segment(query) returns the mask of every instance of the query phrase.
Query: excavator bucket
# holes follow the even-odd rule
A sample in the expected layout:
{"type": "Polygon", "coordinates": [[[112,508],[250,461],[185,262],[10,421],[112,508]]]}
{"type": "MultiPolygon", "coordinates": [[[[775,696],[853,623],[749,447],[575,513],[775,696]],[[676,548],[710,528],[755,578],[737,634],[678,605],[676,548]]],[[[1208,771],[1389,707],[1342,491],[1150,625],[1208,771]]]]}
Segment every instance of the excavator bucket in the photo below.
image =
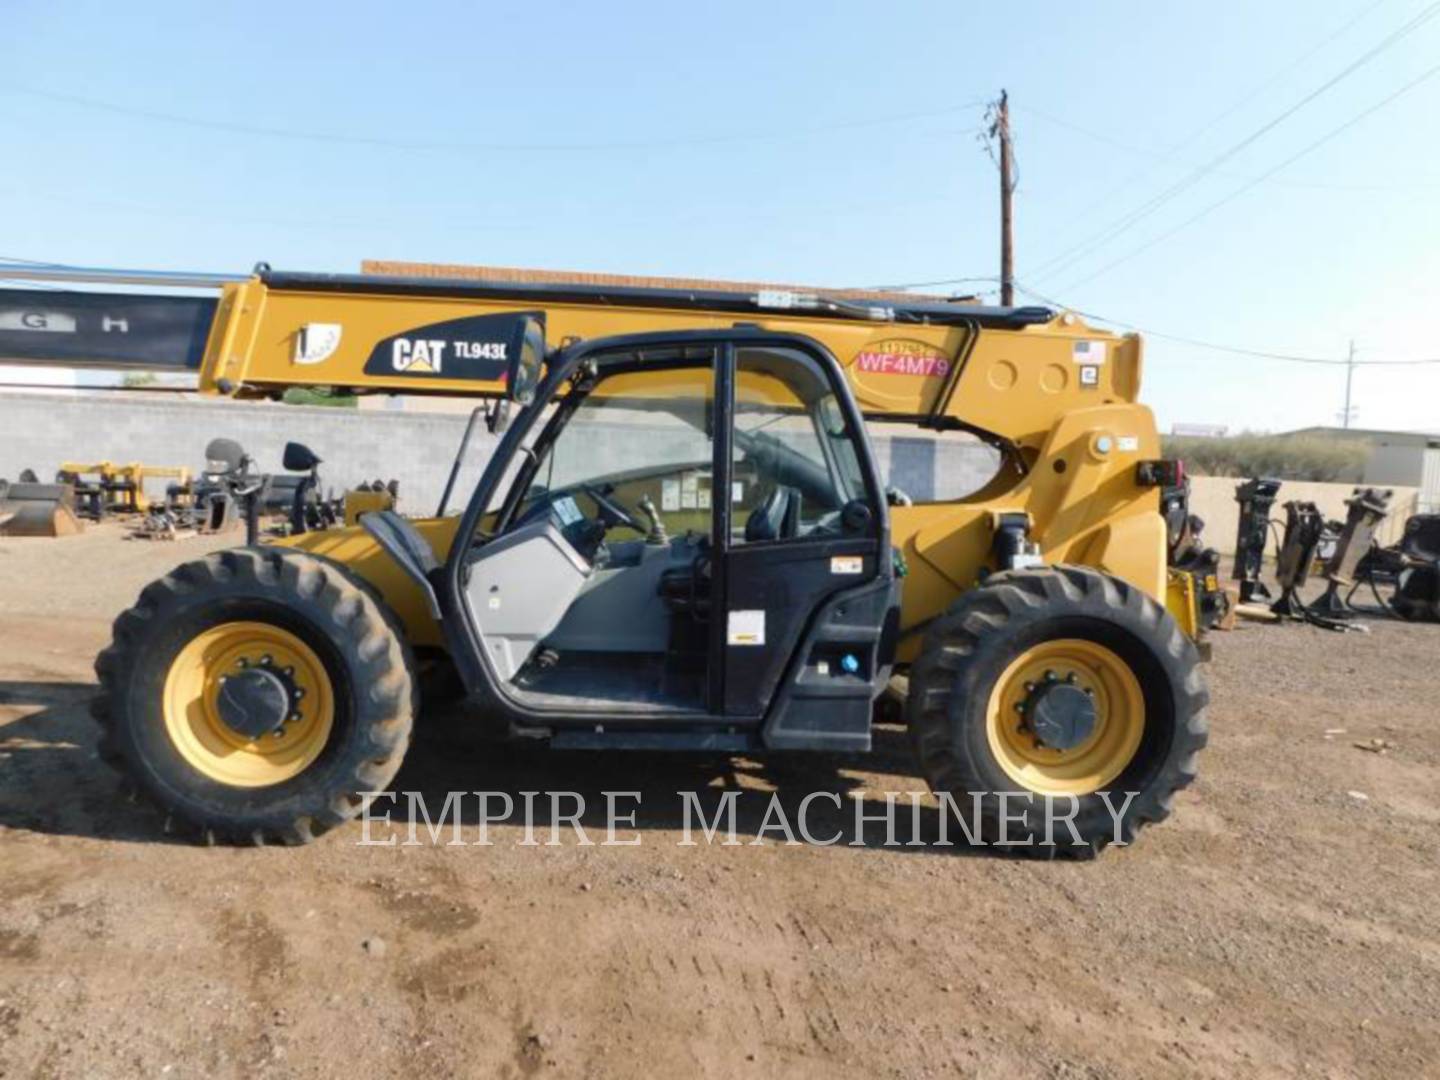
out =
{"type": "Polygon", "coordinates": [[[57,537],[78,534],[83,528],[73,509],[73,491],[68,485],[17,482],[12,484],[0,483],[0,537],[57,537]]]}

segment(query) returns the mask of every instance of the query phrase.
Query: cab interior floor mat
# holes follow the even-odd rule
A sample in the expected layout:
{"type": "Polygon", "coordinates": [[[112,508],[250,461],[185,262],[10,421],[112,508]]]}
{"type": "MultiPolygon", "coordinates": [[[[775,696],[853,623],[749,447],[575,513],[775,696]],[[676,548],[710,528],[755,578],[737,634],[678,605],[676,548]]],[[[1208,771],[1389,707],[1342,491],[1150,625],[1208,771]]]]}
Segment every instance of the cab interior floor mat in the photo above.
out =
{"type": "Polygon", "coordinates": [[[534,704],[543,705],[552,697],[555,704],[578,704],[586,707],[613,704],[644,710],[704,709],[706,676],[703,663],[692,669],[668,654],[542,651],[521,672],[514,681],[534,704]]]}

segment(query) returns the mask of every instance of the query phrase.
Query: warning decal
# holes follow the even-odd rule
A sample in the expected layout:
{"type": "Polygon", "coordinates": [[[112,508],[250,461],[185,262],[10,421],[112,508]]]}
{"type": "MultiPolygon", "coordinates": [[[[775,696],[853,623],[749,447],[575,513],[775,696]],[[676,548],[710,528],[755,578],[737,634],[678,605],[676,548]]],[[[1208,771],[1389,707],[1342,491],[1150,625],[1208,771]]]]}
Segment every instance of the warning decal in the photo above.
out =
{"type": "Polygon", "coordinates": [[[732,610],[728,612],[727,627],[727,644],[734,646],[763,646],[765,642],[765,618],[766,614],[764,610],[732,610]]]}

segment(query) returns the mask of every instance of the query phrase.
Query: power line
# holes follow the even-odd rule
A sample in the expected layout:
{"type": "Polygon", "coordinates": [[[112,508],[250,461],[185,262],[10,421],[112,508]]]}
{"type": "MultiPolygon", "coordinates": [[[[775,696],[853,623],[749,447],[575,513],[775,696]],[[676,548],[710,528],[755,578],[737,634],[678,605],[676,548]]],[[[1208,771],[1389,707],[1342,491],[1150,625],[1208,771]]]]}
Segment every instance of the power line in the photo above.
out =
{"type": "Polygon", "coordinates": [[[1185,143],[1193,142],[1233,115],[1290,72],[1299,67],[1326,47],[1341,37],[1389,0],[1375,0],[1358,11],[1349,19],[1303,53],[1276,71],[1269,77],[1189,136],[1185,143]]]}
{"type": "Polygon", "coordinates": [[[1431,19],[1440,11],[1440,2],[1432,4],[1297,102],[1204,165],[1197,167],[1179,181],[1115,222],[1108,228],[1064,253],[1041,264],[1035,272],[1047,277],[1083,258],[1094,248],[1103,246],[1191,187],[1307,105],[1431,19]]]}
{"type": "MultiPolygon", "coordinates": [[[[1388,0],[1376,0],[1362,9],[1329,35],[1277,71],[1247,94],[1187,136],[1159,158],[1167,163],[1177,154],[1257,96],[1284,75],[1302,64],[1388,0]]],[[[1120,183],[1109,188],[1099,199],[1092,201],[1076,216],[1081,219],[1088,218],[1113,199],[1116,194],[1129,188],[1147,175],[1148,170],[1143,169],[1133,173],[1120,183]]],[[[1072,127],[1085,134],[1124,149],[1128,148],[1112,139],[1053,117],[1045,116],[1032,108],[1031,111],[1062,126],[1072,127]]]]}
{"type": "Polygon", "coordinates": [[[896,124],[951,115],[983,107],[987,102],[979,100],[934,109],[769,132],[737,132],[669,138],[563,143],[480,143],[443,140],[407,140],[246,124],[123,105],[93,98],[38,89],[9,82],[0,82],[0,92],[18,94],[71,106],[147,120],[242,135],[401,150],[509,152],[631,150],[773,141],[790,141],[802,137],[896,124]]]}
{"type": "Polygon", "coordinates": [[[1271,169],[1243,185],[1224,197],[1125,255],[1113,260],[1085,277],[1071,283],[1066,289],[1077,288],[1144,253],[1249,191],[1267,179],[1330,141],[1426,81],[1440,73],[1439,63],[1384,98],[1306,146],[1271,169]]]}
{"type": "MultiPolygon", "coordinates": [[[[1134,155],[1146,157],[1161,163],[1172,163],[1177,167],[1188,169],[1203,168],[1193,162],[1174,162],[1173,153],[1144,148],[1030,106],[1014,105],[1016,109],[1055,125],[1134,155]]],[[[1277,186],[1302,189],[1367,192],[1428,190],[1440,187],[1440,179],[1409,184],[1344,184],[1298,180],[1273,180],[1277,186]]],[[[1210,175],[1229,179],[1244,180],[1254,179],[1254,175],[1214,169],[1210,175]]]]}
{"type": "Polygon", "coordinates": [[[1292,105],[1204,164],[1087,240],[1044,262],[1033,271],[1043,279],[1085,257],[1094,249],[1105,245],[1193,186],[1217,168],[1243,151],[1313,101],[1360,69],[1440,13],[1440,0],[1436,1],[1292,105]]]}
{"type": "MultiPolygon", "coordinates": [[[[1162,332],[1074,307],[1032,289],[1017,281],[1019,291],[1054,308],[1070,311],[1092,321],[1104,323],[1150,337],[1166,340],[1215,351],[1246,357],[1304,364],[1345,367],[1351,362],[1346,359],[1276,352],[1216,343],[1186,336],[1162,332]]],[[[1406,366],[1440,364],[1440,357],[1414,359],[1354,361],[1354,367],[1379,366],[1406,366]]]]}
{"type": "Polygon", "coordinates": [[[906,283],[866,286],[865,289],[873,291],[902,291],[914,289],[973,283],[997,283],[1000,278],[992,276],[975,276],[906,283]]]}

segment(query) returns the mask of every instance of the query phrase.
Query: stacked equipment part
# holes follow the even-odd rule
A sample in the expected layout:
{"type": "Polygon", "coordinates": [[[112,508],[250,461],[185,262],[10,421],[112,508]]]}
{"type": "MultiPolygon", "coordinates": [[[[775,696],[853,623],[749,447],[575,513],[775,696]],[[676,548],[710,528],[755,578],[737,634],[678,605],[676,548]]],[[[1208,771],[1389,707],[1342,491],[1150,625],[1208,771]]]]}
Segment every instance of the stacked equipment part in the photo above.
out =
{"type": "Polygon", "coordinates": [[[1261,580],[1270,525],[1270,513],[1281,486],[1280,480],[1265,478],[1253,478],[1237,486],[1235,498],[1240,507],[1232,578],[1240,583],[1240,601],[1246,604],[1256,597],[1268,599],[1271,595],[1261,580]]]}
{"type": "Polygon", "coordinates": [[[1324,575],[1330,584],[1325,593],[1316,603],[1315,608],[1321,615],[1343,618],[1355,613],[1340,594],[1342,588],[1353,589],[1361,560],[1373,545],[1375,532],[1388,513],[1392,490],[1381,491],[1373,488],[1357,489],[1347,501],[1347,518],[1336,539],[1334,551],[1325,565],[1324,575]]]}

